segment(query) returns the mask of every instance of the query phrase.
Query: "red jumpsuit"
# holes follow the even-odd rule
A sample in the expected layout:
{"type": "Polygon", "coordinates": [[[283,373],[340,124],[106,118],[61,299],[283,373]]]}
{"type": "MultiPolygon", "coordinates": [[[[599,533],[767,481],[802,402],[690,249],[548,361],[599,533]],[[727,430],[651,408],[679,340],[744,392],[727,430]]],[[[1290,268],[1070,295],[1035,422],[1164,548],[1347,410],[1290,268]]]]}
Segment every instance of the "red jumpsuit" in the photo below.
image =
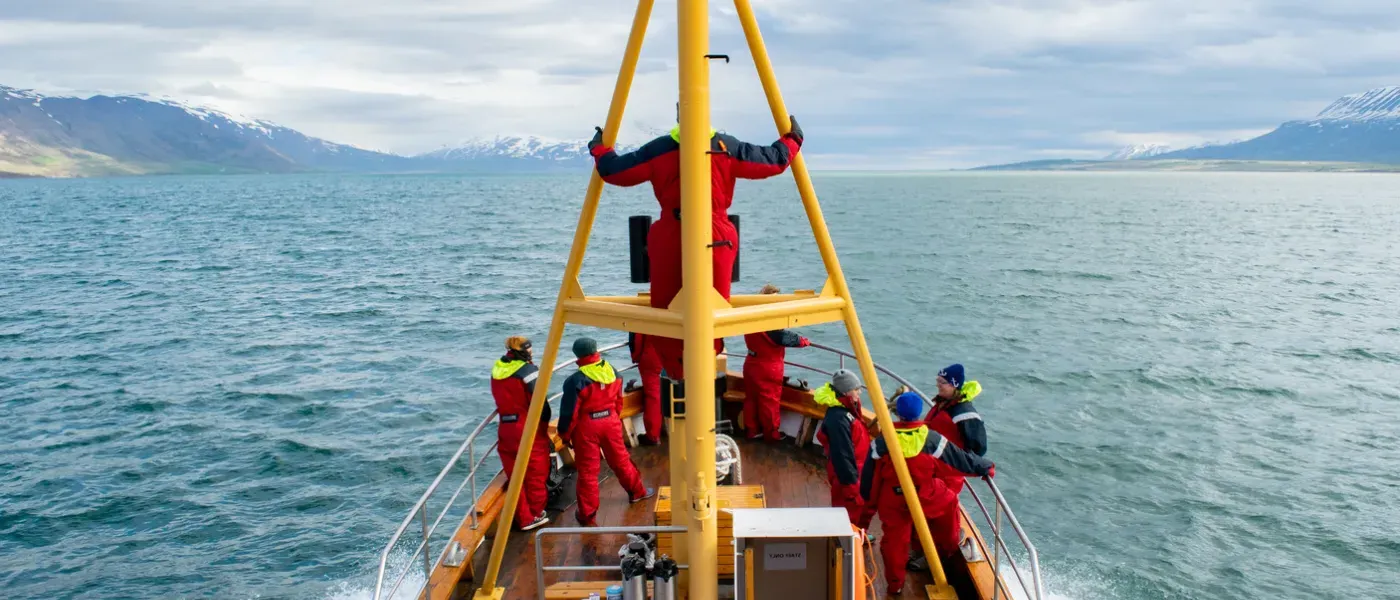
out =
{"type": "Polygon", "coordinates": [[[599,504],[599,480],[600,458],[604,458],[631,500],[647,495],[641,477],[627,450],[624,431],[620,416],[622,407],[622,384],[613,368],[595,354],[578,360],[579,370],[564,382],[560,421],[558,425],[559,436],[572,440],[577,471],[578,522],[582,525],[594,525],[599,504]]]}
{"type": "Polygon", "coordinates": [[[804,347],[811,342],[806,338],[786,330],[776,330],[745,335],[748,354],[743,366],[743,377],[745,390],[744,425],[749,439],[766,438],[775,441],[781,439],[782,435],[779,430],[780,420],[780,406],[785,368],[785,349],[789,347],[804,347]]]}
{"type": "MultiPolygon", "coordinates": [[[[506,356],[496,362],[492,371],[491,391],[499,414],[498,450],[507,478],[512,473],[520,443],[524,436],[524,427],[539,368],[533,364],[506,356]]],[[[522,527],[531,523],[544,514],[548,498],[546,486],[551,450],[547,428],[551,419],[550,408],[546,402],[534,439],[516,514],[516,524],[522,527]]]]}
{"type": "Polygon", "coordinates": [[[817,433],[819,441],[825,449],[828,460],[826,465],[831,493],[831,506],[846,508],[851,523],[858,523],[863,507],[863,503],[859,488],[861,473],[865,465],[870,439],[859,403],[851,396],[837,398],[829,385],[815,391],[816,403],[829,406],[817,433]]]}
{"type": "Polygon", "coordinates": [[[661,398],[661,379],[662,367],[661,360],[652,343],[653,338],[643,334],[630,333],[629,342],[633,363],[637,364],[642,384],[644,399],[643,418],[646,432],[644,436],[649,443],[658,443],[663,429],[661,398]]]}
{"type": "MultiPolygon", "coordinates": [[[[925,417],[926,424],[947,439],[958,448],[979,456],[985,455],[987,445],[985,430],[981,418],[968,398],[956,403],[935,405],[925,417]]],[[[961,520],[955,512],[931,523],[933,534],[941,553],[947,553],[961,541],[961,520]]],[[[935,475],[942,480],[954,494],[959,494],[965,485],[963,473],[946,464],[938,463],[935,475]]],[[[981,390],[979,385],[973,395],[981,390]]]]}
{"type": "MultiPolygon", "coordinates": [[[[633,186],[650,181],[660,208],[660,219],[651,226],[647,241],[651,280],[650,303],[652,307],[667,308],[682,287],[681,236],[680,221],[681,203],[679,127],[668,136],[659,137],[630,153],[618,155],[612,149],[599,145],[591,150],[598,173],[605,182],[621,186],[633,186]]],[[[763,179],[783,173],[800,148],[801,138],[790,134],[767,146],[749,144],[726,134],[718,133],[711,136],[711,209],[713,287],[727,300],[730,296],[732,270],[739,243],[737,233],[727,216],[737,179],[763,179]]],[[[668,338],[655,338],[655,344],[667,372],[672,379],[684,379],[681,363],[683,342],[668,338]]]]}
{"type": "MultiPolygon", "coordinates": [[[[941,556],[947,556],[957,551],[957,540],[941,539],[936,524],[951,517],[960,518],[957,496],[936,474],[944,465],[966,474],[985,475],[994,467],[990,461],[963,451],[950,444],[947,439],[920,423],[897,422],[894,426],[911,479],[914,483],[924,513],[941,556]]],[[[898,590],[903,586],[913,525],[912,518],[883,436],[875,440],[861,476],[861,490],[867,504],[856,525],[868,529],[872,517],[878,513],[882,526],[881,551],[889,590],[898,590]]]]}

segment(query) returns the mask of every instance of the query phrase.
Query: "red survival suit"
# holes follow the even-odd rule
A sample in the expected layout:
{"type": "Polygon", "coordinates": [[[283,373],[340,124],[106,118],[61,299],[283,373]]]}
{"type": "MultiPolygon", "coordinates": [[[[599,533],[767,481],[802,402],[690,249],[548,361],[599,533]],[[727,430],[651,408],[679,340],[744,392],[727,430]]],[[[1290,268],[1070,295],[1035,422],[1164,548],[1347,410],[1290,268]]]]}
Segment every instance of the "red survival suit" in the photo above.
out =
{"type": "MultiPolygon", "coordinates": [[[[499,415],[498,450],[507,478],[512,473],[520,443],[523,437],[526,418],[538,373],[536,365],[508,354],[497,361],[492,370],[491,390],[499,415]]],[[[548,477],[551,449],[547,427],[552,417],[550,407],[545,403],[534,439],[516,514],[516,524],[521,527],[530,524],[545,513],[547,498],[546,481],[548,477]]]]}
{"type": "MultiPolygon", "coordinates": [[[[944,465],[969,474],[986,475],[994,472],[992,463],[980,457],[967,453],[948,443],[947,439],[920,423],[894,423],[899,450],[904,458],[940,555],[947,555],[957,550],[957,538],[953,536],[951,545],[946,546],[948,531],[934,527],[949,515],[958,518],[957,495],[934,473],[944,465]]],[[[883,437],[877,437],[865,462],[861,480],[861,492],[867,502],[856,526],[869,528],[872,517],[878,513],[881,520],[883,536],[880,541],[880,550],[884,563],[888,589],[895,593],[903,587],[913,524],[912,517],[883,437]]]]}
{"type": "Polygon", "coordinates": [[[851,523],[857,524],[863,509],[863,502],[859,487],[861,474],[866,462],[870,439],[863,417],[862,408],[853,395],[838,397],[829,383],[813,392],[815,402],[828,408],[818,430],[818,440],[826,451],[828,479],[831,491],[831,506],[846,508],[851,523]]]}
{"type": "Polygon", "coordinates": [[[785,349],[791,347],[805,347],[811,344],[807,338],[786,330],[777,330],[744,335],[748,354],[743,366],[743,374],[745,391],[744,426],[749,439],[765,438],[776,441],[783,436],[779,431],[780,419],[780,405],[785,368],[785,349]]]}
{"type": "Polygon", "coordinates": [[[643,334],[629,333],[629,347],[634,364],[638,365],[643,390],[644,400],[643,418],[646,432],[643,437],[646,443],[653,444],[659,443],[660,437],[663,430],[661,398],[661,374],[663,369],[660,357],[655,350],[652,337],[643,334]]]}
{"type": "MultiPolygon", "coordinates": [[[[667,136],[658,137],[635,151],[621,155],[601,144],[601,129],[589,147],[599,175],[606,183],[629,187],[650,181],[660,208],[660,219],[651,225],[647,244],[650,263],[650,303],[652,307],[667,308],[682,287],[681,229],[680,134],[678,126],[667,136]]],[[[738,235],[726,214],[733,200],[736,179],[763,179],[783,173],[800,149],[803,137],[794,119],[792,131],[767,147],[750,144],[723,133],[712,133],[710,144],[711,170],[713,265],[713,285],[723,298],[729,299],[733,264],[738,252],[738,235]]],[[[677,381],[684,378],[681,362],[683,351],[683,341],[667,338],[655,338],[655,344],[669,377],[677,381]]]]}
{"type": "MultiPolygon", "coordinates": [[[[987,440],[983,421],[971,401],[982,392],[979,381],[971,381],[963,384],[960,390],[960,399],[954,403],[937,402],[925,417],[926,424],[957,447],[978,456],[984,456],[987,450],[987,440]]],[[[945,544],[950,541],[955,547],[961,540],[961,519],[955,514],[950,514],[937,521],[935,531],[943,532],[943,536],[935,535],[940,552],[951,552],[945,544]]],[[[942,480],[954,494],[960,493],[964,486],[964,474],[948,465],[939,462],[935,475],[942,480]]]]}
{"type": "Polygon", "coordinates": [[[617,378],[615,370],[596,353],[577,360],[579,370],[564,382],[558,431],[560,436],[571,440],[577,471],[578,522],[584,526],[594,525],[599,504],[599,479],[600,457],[604,458],[631,500],[647,495],[640,474],[631,459],[625,443],[624,431],[620,416],[622,407],[622,382],[617,378]]]}

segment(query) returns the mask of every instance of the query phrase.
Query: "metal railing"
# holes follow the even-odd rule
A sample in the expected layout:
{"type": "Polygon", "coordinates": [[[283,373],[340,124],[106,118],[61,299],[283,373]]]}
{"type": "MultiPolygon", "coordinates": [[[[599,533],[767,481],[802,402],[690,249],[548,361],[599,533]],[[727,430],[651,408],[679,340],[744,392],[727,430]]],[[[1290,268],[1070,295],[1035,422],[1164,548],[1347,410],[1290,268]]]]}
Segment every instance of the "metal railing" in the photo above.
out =
{"type": "MultiPolygon", "coordinates": [[[[431,560],[431,538],[464,490],[469,492],[471,502],[464,523],[469,522],[472,529],[479,528],[477,517],[481,498],[477,485],[482,468],[495,454],[497,444],[493,442],[478,458],[476,450],[478,439],[498,414],[494,408],[472,431],[409,512],[381,552],[373,599],[393,598],[421,556],[425,582],[413,595],[420,596],[430,583],[434,564],[431,560]],[[422,540],[416,547],[386,594],[384,590],[390,556],[398,546],[415,520],[421,521],[422,540]],[[471,469],[445,502],[430,525],[428,503],[451,473],[456,470],[464,454],[471,469]]],[[[625,347],[625,342],[601,347],[598,352],[605,353],[625,347]]],[[[437,558],[439,564],[451,549],[451,544],[445,543],[437,558]]],[[[574,363],[571,359],[553,366],[551,371],[556,372],[574,363]]],[[[492,479],[502,472],[498,459],[489,474],[492,479]]],[[[619,374],[635,369],[636,364],[616,370],[619,374]]],[[[561,398],[561,392],[547,397],[549,403],[561,398]]],[[[475,549],[468,548],[468,554],[475,549]]]]}
{"type": "MultiPolygon", "coordinates": [[[[684,533],[688,530],[682,526],[639,526],[633,527],[622,526],[618,527],[573,527],[545,528],[536,532],[534,542],[538,600],[546,600],[545,572],[621,571],[621,564],[603,565],[547,565],[543,564],[542,539],[546,536],[573,535],[616,535],[646,533],[684,533]]],[[[678,565],[678,569],[688,569],[688,565],[678,565]]]]}
{"type": "MultiPolygon", "coordinates": [[[[970,486],[965,486],[986,520],[993,534],[993,542],[991,567],[995,575],[994,600],[1003,597],[1000,592],[1005,591],[1005,598],[1012,600],[1016,597],[1007,590],[1000,569],[1000,555],[1004,550],[1007,559],[1023,591],[1034,600],[1043,600],[1045,593],[1037,552],[997,486],[992,479],[983,477],[981,481],[987,485],[995,500],[994,510],[997,516],[989,514],[986,506],[975,490],[970,486]],[[1028,557],[1031,574],[1031,586],[1026,585],[1023,573],[1006,544],[1002,531],[1001,518],[1004,513],[1013,531],[1019,539],[1028,557]]],[[[988,550],[982,540],[977,540],[984,557],[988,554],[988,550]]]]}
{"type": "MultiPolygon", "coordinates": [[[[1004,551],[1021,587],[1032,600],[1044,600],[1044,589],[1037,551],[1012,511],[1005,498],[991,479],[979,478],[988,486],[995,500],[994,508],[996,517],[989,513],[982,499],[971,486],[963,486],[986,518],[993,537],[992,567],[996,575],[996,588],[993,595],[999,597],[1001,591],[1006,590],[1008,599],[1012,598],[999,571],[1000,553],[1004,551]],[[1027,586],[1023,575],[1006,543],[1001,520],[1003,513],[1007,517],[1011,530],[1017,536],[1029,560],[1031,586],[1027,586]]],[[[933,405],[930,397],[922,392],[911,382],[875,362],[875,369],[918,394],[931,409],[933,405]]],[[[840,349],[812,342],[809,347],[837,355],[840,361],[840,368],[845,368],[847,359],[856,359],[855,355],[840,349]]],[[[833,372],[809,365],[785,360],[786,365],[812,372],[830,376],[833,372]]],[[[743,358],[743,356],[726,352],[726,356],[743,358]]],[[[988,554],[987,549],[982,546],[984,555],[988,554]]]]}
{"type": "MultiPolygon", "coordinates": [[[[373,600],[381,600],[389,557],[415,519],[421,520],[423,537],[386,596],[392,598],[421,555],[423,561],[424,583],[415,593],[415,597],[428,587],[433,569],[430,548],[431,537],[464,489],[468,489],[472,501],[466,520],[474,530],[480,525],[476,522],[480,499],[476,483],[480,468],[493,455],[494,443],[477,459],[475,449],[477,440],[497,414],[494,409],[470,434],[408,514],[381,553],[373,600]],[[449,498],[429,526],[427,504],[449,474],[454,471],[463,454],[467,455],[471,470],[449,498]]],[[[1036,600],[1044,600],[1044,590],[1037,551],[994,482],[989,479],[982,479],[993,495],[995,517],[971,485],[965,487],[987,521],[993,537],[993,569],[996,573],[996,595],[1005,590],[1011,598],[999,570],[1000,554],[1004,552],[1022,588],[1036,600]],[[1022,573],[1007,545],[1001,522],[1003,513],[1029,559],[1031,585],[1027,586],[1022,573]]],[[[601,528],[552,528],[538,531],[535,538],[536,548],[537,577],[541,582],[539,588],[543,594],[543,571],[572,571],[620,570],[619,566],[543,566],[540,551],[540,538],[548,532],[552,535],[595,533],[623,533],[672,532],[676,527],[607,527],[601,528]]],[[[875,369],[916,393],[932,408],[931,399],[908,380],[877,363],[875,369]]],[[[834,347],[813,343],[809,346],[838,356],[840,368],[845,368],[847,359],[856,359],[854,354],[834,347]]],[[[818,367],[786,360],[785,365],[824,375],[830,376],[833,372],[818,367]]],[[[599,348],[601,354],[625,347],[625,342],[599,348]]],[[[445,544],[437,559],[440,563],[450,550],[450,544],[445,544]]],[[[565,361],[553,366],[552,373],[564,368],[575,361],[565,361]]],[[[744,354],[723,353],[727,357],[746,359],[744,354]]],[[[620,373],[635,369],[636,364],[616,370],[620,373]]],[[[546,398],[550,402],[556,401],[562,394],[557,393],[546,398]]],[[[493,478],[502,471],[496,462],[496,470],[490,473],[493,478]]]]}

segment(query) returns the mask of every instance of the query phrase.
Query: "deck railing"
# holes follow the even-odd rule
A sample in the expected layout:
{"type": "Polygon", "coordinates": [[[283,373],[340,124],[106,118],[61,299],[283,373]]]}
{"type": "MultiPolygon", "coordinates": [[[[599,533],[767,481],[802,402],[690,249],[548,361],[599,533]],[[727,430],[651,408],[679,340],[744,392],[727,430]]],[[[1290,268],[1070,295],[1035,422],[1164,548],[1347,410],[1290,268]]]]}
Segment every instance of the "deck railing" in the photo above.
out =
{"type": "MultiPolygon", "coordinates": [[[[655,534],[666,533],[684,533],[688,530],[683,526],[622,526],[618,527],[571,527],[545,528],[536,532],[534,541],[535,553],[536,585],[538,600],[546,600],[545,572],[565,572],[622,571],[620,564],[604,565],[544,565],[544,554],[542,548],[542,539],[547,536],[619,535],[649,533],[655,534]]],[[[688,565],[678,565],[679,570],[688,570],[688,565]]]]}
{"type": "MultiPolygon", "coordinates": [[[[420,597],[429,584],[433,570],[431,538],[464,491],[468,492],[470,501],[465,519],[473,529],[478,528],[477,517],[481,496],[477,486],[484,465],[490,462],[488,482],[501,472],[495,441],[478,457],[476,449],[481,436],[499,413],[493,409],[472,431],[409,512],[381,552],[373,600],[393,598],[421,557],[424,580],[422,586],[411,595],[415,598],[420,597]],[[391,555],[400,545],[415,520],[420,521],[422,538],[386,592],[385,585],[391,555]],[[470,470],[429,524],[429,502],[436,494],[446,479],[458,469],[465,454],[470,470]]],[[[625,342],[601,347],[599,353],[605,353],[625,347],[625,342]]],[[[440,563],[450,550],[450,544],[445,543],[436,559],[440,563]]],[[[575,363],[571,360],[556,364],[551,370],[556,372],[575,363]]],[[[549,403],[558,400],[562,394],[556,393],[548,397],[549,403]]],[[[635,365],[617,369],[619,374],[634,369],[635,365]]],[[[466,548],[469,554],[474,548],[466,548]]]]}
{"type": "MultiPolygon", "coordinates": [[[[478,504],[481,499],[477,486],[481,467],[489,461],[494,465],[489,473],[491,479],[502,471],[498,460],[490,461],[495,455],[494,443],[477,458],[476,449],[478,439],[498,414],[493,410],[473,430],[408,514],[385,546],[380,556],[374,599],[392,598],[421,556],[424,572],[424,584],[412,594],[418,598],[427,587],[433,571],[430,543],[432,536],[464,490],[468,490],[471,501],[466,518],[473,529],[477,527],[478,504]],[[383,591],[390,556],[399,545],[415,520],[421,521],[422,539],[385,595],[383,591]],[[436,493],[448,475],[455,471],[465,453],[472,468],[429,525],[428,502],[436,493]]],[[[985,518],[992,536],[992,569],[997,572],[995,597],[1015,598],[1006,588],[999,570],[1003,551],[1024,593],[1031,600],[1044,600],[1044,590],[1037,551],[1012,511],[1004,496],[992,480],[982,478],[993,498],[992,512],[970,484],[964,487],[985,518]],[[1028,560],[1031,580],[1029,587],[1006,541],[1002,520],[1003,514],[1028,560]]],[[[876,362],[875,369],[920,395],[932,407],[931,397],[923,393],[911,382],[876,362]]],[[[838,356],[839,368],[845,368],[847,359],[856,359],[853,353],[814,342],[810,347],[838,356]]],[[[784,361],[788,366],[828,376],[832,371],[793,361],[784,361]]],[[[625,342],[599,348],[601,354],[625,347],[625,342]]],[[[446,543],[436,559],[441,562],[451,548],[446,543]]],[[[574,363],[565,360],[551,369],[556,372],[574,363]]],[[[562,394],[557,393],[548,397],[548,401],[555,402],[562,394]]],[[[619,374],[634,369],[636,365],[618,369],[619,374]]],[[[742,354],[724,353],[727,357],[744,358],[742,354]]],[[[980,549],[986,556],[988,549],[983,545],[980,549]]],[[[635,528],[627,528],[633,532],[640,531],[635,528]]]]}

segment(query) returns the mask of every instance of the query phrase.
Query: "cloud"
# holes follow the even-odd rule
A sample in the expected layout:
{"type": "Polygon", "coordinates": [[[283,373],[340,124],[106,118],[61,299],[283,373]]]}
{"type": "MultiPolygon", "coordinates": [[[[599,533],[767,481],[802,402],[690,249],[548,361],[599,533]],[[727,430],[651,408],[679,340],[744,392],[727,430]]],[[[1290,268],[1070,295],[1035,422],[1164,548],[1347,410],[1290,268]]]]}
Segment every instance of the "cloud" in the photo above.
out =
{"type": "MultiPolygon", "coordinates": [[[[935,168],[1047,157],[1102,155],[1126,143],[1158,142],[1185,145],[1268,129],[1284,120],[1309,117],[1338,96],[1400,81],[1392,53],[1400,44],[1400,14],[1389,0],[865,0],[753,0],[790,110],[802,119],[815,167],[935,168]]],[[[635,4],[622,0],[473,0],[467,3],[432,0],[232,0],[197,4],[182,0],[49,0],[0,6],[0,83],[61,93],[138,92],[181,98],[271,120],[332,140],[400,152],[418,152],[480,136],[530,134],[556,138],[582,138],[603,121],[635,4]]],[[[759,142],[773,137],[774,127],[731,4],[712,3],[711,49],[735,60],[711,65],[712,106],[717,127],[759,142]]],[[[676,95],[674,1],[662,1],[655,8],[621,139],[634,142],[672,125],[676,95]]]]}

